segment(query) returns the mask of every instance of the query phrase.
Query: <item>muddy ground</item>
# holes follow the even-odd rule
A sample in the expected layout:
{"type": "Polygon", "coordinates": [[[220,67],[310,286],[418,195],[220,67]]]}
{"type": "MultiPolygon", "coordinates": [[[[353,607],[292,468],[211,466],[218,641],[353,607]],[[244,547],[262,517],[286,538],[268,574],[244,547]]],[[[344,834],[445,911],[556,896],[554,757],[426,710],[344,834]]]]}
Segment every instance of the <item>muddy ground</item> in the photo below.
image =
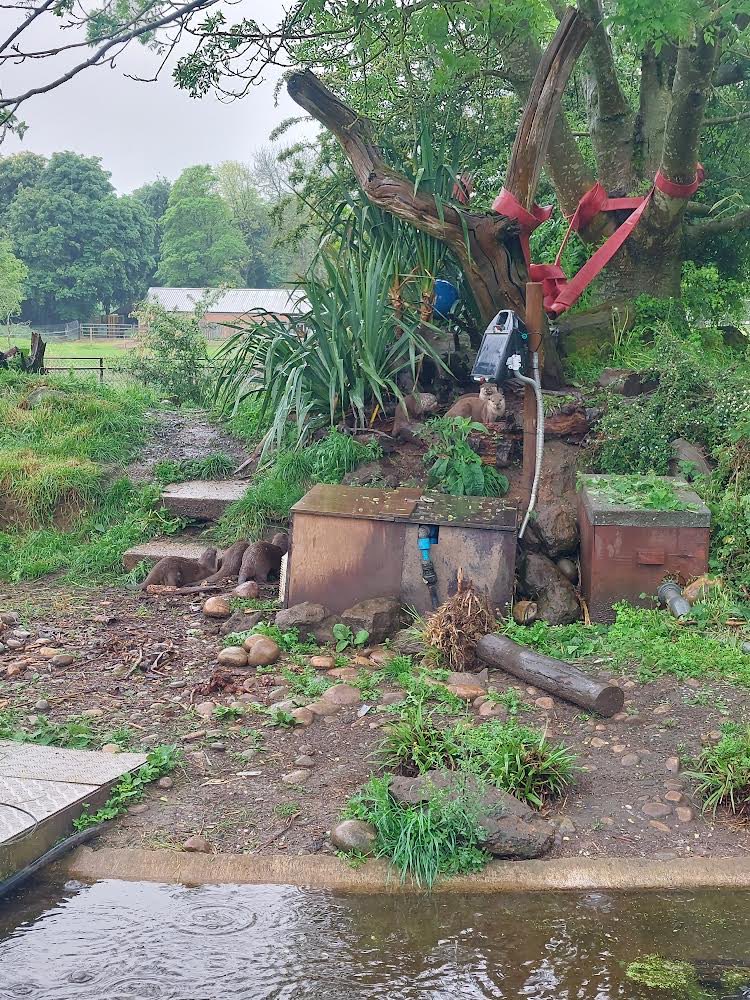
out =
{"type": "MultiPolygon", "coordinates": [[[[199,717],[194,706],[212,699],[218,706],[236,702],[232,695],[207,697],[192,690],[210,677],[221,642],[218,624],[202,616],[200,602],[189,597],[154,597],[118,589],[73,591],[46,582],[1,588],[0,608],[20,611],[31,635],[24,649],[1,654],[0,667],[26,662],[22,674],[2,682],[1,706],[17,710],[28,726],[41,711],[57,723],[85,713],[101,738],[118,727],[127,727],[140,748],[173,741],[183,748],[184,762],[173,775],[172,788],[151,787],[143,803],[112,825],[99,841],[110,845],[178,849],[190,834],[205,835],[215,851],[251,853],[332,851],[326,836],[348,798],[376,768],[371,756],[390,716],[382,707],[395,688],[383,685],[369,712],[360,718],[361,704],[343,708],[338,715],[293,730],[272,728],[248,708],[250,702],[268,703],[281,678],[282,661],[267,675],[248,669],[236,671],[245,690],[235,700],[249,713],[237,721],[199,717]],[[287,784],[283,777],[300,768],[299,758],[308,757],[305,780],[287,784]],[[56,652],[73,656],[70,665],[54,666],[50,658],[56,652]]],[[[612,720],[592,718],[561,701],[534,703],[544,692],[523,690],[529,708],[518,719],[546,730],[551,740],[564,742],[575,750],[582,770],[566,798],[544,811],[559,823],[556,856],[742,856],[750,850],[750,827],[725,815],[703,817],[690,797],[691,782],[675,771],[677,758],[686,759],[716,737],[727,712],[735,719],[747,714],[750,698],[730,685],[666,679],[644,684],[626,675],[616,677],[625,689],[625,713],[612,720]]],[[[511,685],[509,677],[491,670],[490,686],[502,691],[511,685]]],[[[607,678],[606,663],[597,663],[588,668],[607,678]]]]}

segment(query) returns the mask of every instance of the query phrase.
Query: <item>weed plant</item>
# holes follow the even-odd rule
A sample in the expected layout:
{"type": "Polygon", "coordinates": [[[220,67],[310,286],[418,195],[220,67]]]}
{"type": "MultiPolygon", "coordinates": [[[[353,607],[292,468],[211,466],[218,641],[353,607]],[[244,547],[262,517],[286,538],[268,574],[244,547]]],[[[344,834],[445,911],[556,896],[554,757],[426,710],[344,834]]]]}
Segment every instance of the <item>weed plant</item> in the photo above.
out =
{"type": "Polygon", "coordinates": [[[696,781],[696,791],[703,801],[703,808],[715,813],[719,807],[728,808],[733,813],[745,816],[750,815],[750,725],[724,724],[722,739],[714,746],[704,748],[697,759],[693,768],[686,775],[696,781]]]}
{"type": "Polygon", "coordinates": [[[85,805],[81,816],[73,821],[74,828],[79,831],[115,818],[120,815],[142,798],[147,785],[172,771],[181,760],[181,750],[175,745],[162,745],[149,752],[146,762],[134,772],[127,773],[117,782],[104,806],[94,813],[89,813],[89,807],[85,805]]]}
{"type": "Polygon", "coordinates": [[[428,469],[428,485],[450,495],[499,496],[506,494],[509,485],[507,478],[490,466],[484,465],[480,456],[469,445],[469,435],[488,432],[483,425],[461,417],[439,417],[426,421],[420,435],[427,440],[429,446],[423,460],[428,469]]]}
{"type": "Polygon", "coordinates": [[[208,455],[200,459],[184,459],[180,461],[167,460],[157,463],[153,471],[153,476],[156,481],[163,484],[176,483],[193,480],[217,480],[230,477],[236,464],[230,457],[223,453],[217,453],[208,455]]]}
{"type": "Polygon", "coordinates": [[[282,669],[281,674],[289,688],[289,692],[293,696],[314,700],[320,697],[334,682],[329,678],[322,675],[313,668],[308,666],[297,671],[286,668],[282,669]]]}
{"type": "Polygon", "coordinates": [[[479,847],[482,832],[479,826],[477,804],[469,794],[435,795],[424,805],[399,805],[389,794],[390,776],[372,777],[349,802],[344,815],[373,823],[377,833],[377,854],[389,858],[398,871],[402,882],[409,876],[419,885],[432,886],[438,877],[478,871],[488,862],[490,856],[479,847]]]}
{"type": "Polygon", "coordinates": [[[604,478],[595,479],[585,476],[580,476],[579,483],[586,486],[589,493],[613,505],[645,510],[674,511],[695,510],[695,506],[680,499],[673,484],[651,473],[640,475],[609,475],[604,478]]]}

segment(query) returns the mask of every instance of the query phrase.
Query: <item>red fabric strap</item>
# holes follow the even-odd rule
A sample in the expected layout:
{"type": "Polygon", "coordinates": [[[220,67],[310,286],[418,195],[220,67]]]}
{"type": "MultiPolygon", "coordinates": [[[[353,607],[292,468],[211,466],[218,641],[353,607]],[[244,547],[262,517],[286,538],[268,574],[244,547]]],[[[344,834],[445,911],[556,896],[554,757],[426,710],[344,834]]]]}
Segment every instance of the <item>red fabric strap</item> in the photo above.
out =
{"type": "Polygon", "coordinates": [[[679,184],[670,180],[659,170],[656,175],[654,182],[655,188],[670,197],[684,199],[690,198],[697,191],[705,177],[705,172],[702,164],[698,163],[696,169],[694,180],[688,184],[679,184]]]}
{"type": "Polygon", "coordinates": [[[531,233],[551,216],[554,207],[534,205],[529,211],[504,187],[492,205],[493,211],[519,222],[521,244],[531,280],[542,282],[545,310],[557,315],[571,306],[611,260],[635,229],[656,189],[673,198],[690,198],[697,190],[705,176],[702,165],[698,163],[694,181],[690,184],[678,184],[669,180],[659,170],[651,189],[645,197],[626,197],[610,198],[605,188],[598,182],[581,197],[553,264],[535,264],[531,263],[529,240],[531,233]],[[600,211],[630,210],[631,214],[592,255],[573,278],[568,281],[560,265],[560,260],[571,232],[586,228],[600,211]]]}

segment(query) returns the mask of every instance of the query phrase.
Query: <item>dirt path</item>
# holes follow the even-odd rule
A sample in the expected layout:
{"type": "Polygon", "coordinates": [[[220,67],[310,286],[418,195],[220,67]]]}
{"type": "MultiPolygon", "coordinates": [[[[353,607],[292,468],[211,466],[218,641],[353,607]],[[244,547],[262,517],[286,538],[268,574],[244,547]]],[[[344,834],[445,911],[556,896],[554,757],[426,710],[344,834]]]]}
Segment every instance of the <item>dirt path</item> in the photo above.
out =
{"type": "Polygon", "coordinates": [[[223,428],[212,421],[206,411],[194,410],[155,410],[148,413],[152,425],[149,439],[138,460],[126,469],[126,473],[133,482],[144,482],[151,478],[154,465],[165,460],[178,461],[204,458],[207,454],[224,453],[240,464],[247,456],[250,449],[245,443],[232,436],[223,428]]]}

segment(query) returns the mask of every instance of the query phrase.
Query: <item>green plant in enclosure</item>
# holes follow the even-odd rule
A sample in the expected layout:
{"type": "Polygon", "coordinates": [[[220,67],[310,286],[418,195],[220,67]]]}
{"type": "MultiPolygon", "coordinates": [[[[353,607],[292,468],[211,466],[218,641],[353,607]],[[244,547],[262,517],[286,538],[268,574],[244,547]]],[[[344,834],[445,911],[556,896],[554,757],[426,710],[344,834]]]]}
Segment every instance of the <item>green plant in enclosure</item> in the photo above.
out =
{"type": "Polygon", "coordinates": [[[223,453],[209,454],[200,459],[165,460],[156,464],[153,471],[154,478],[161,483],[177,483],[192,480],[215,480],[230,477],[236,464],[230,457],[223,453]]]}
{"type": "Polygon", "coordinates": [[[694,510],[695,506],[680,499],[674,485],[651,473],[639,475],[610,475],[598,478],[579,476],[579,483],[586,486],[589,493],[601,498],[614,505],[642,509],[666,511],[677,511],[694,510]]]}
{"type": "Polygon", "coordinates": [[[432,886],[438,876],[478,871],[489,861],[489,855],[480,848],[482,832],[478,822],[477,804],[466,788],[449,796],[435,792],[427,803],[420,805],[400,805],[389,794],[390,776],[372,777],[349,802],[345,811],[345,816],[364,820],[373,824],[377,833],[376,849],[379,856],[389,858],[400,873],[402,882],[409,874],[418,885],[432,886]]]}
{"type": "Polygon", "coordinates": [[[362,647],[366,644],[369,637],[369,632],[364,629],[358,630],[355,634],[350,627],[342,623],[336,623],[332,630],[334,638],[336,641],[336,652],[340,653],[350,647],[362,647]]]}
{"type": "Polygon", "coordinates": [[[667,959],[657,955],[647,955],[627,965],[626,976],[632,981],[657,990],[667,991],[670,998],[689,1000],[701,1000],[705,996],[700,989],[695,967],[687,962],[667,959]]]}
{"type": "Polygon", "coordinates": [[[115,818],[141,799],[148,784],[167,774],[175,768],[181,759],[181,750],[175,745],[162,745],[149,752],[145,763],[135,771],[126,774],[117,782],[103,807],[92,814],[86,804],[80,817],[73,821],[73,825],[76,830],[82,830],[115,818]]]}
{"type": "Polygon", "coordinates": [[[714,813],[722,805],[734,813],[745,816],[750,815],[750,725],[725,724],[720,742],[702,750],[693,768],[686,775],[696,781],[696,791],[703,801],[703,808],[714,813]]]}
{"type": "Polygon", "coordinates": [[[486,433],[485,426],[462,417],[439,417],[427,421],[421,435],[430,443],[423,460],[428,468],[428,485],[452,495],[493,496],[503,496],[508,490],[508,479],[492,467],[483,464],[481,458],[469,445],[470,434],[486,433]]]}

